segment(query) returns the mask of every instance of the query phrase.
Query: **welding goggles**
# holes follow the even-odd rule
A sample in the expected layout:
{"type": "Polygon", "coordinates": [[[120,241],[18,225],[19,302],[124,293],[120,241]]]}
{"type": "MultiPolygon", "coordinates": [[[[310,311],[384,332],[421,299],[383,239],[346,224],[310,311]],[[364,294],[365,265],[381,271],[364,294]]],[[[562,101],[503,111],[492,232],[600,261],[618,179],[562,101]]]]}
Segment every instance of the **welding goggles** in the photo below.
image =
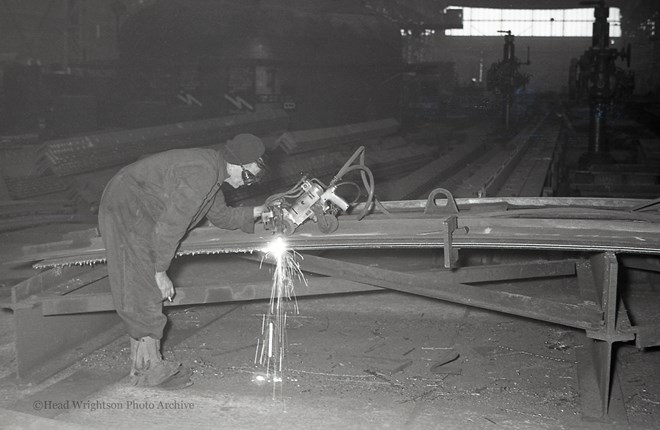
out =
{"type": "Polygon", "coordinates": [[[259,182],[263,177],[265,175],[266,169],[265,163],[262,157],[259,157],[256,161],[259,170],[256,174],[247,169],[244,165],[241,165],[242,171],[241,176],[245,186],[250,186],[255,184],[259,182]]]}

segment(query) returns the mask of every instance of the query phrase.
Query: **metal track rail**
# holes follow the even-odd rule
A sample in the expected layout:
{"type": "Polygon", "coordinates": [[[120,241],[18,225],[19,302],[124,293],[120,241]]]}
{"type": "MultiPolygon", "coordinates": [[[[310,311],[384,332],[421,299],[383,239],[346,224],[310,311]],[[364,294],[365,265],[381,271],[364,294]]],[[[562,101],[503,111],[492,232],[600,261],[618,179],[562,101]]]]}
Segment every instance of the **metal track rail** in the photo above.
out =
{"type": "MultiPolygon", "coordinates": [[[[499,190],[516,170],[517,166],[524,154],[537,143],[534,138],[539,130],[549,122],[547,115],[522,129],[513,139],[505,143],[489,142],[481,153],[479,157],[466,167],[445,181],[441,186],[451,189],[454,195],[461,197],[482,197],[498,195],[499,190]]],[[[515,196],[520,194],[510,193],[515,196]]]]}
{"type": "Polygon", "coordinates": [[[544,187],[546,179],[551,172],[551,165],[556,152],[559,147],[559,136],[561,124],[558,120],[553,121],[546,117],[540,126],[530,136],[526,147],[507,173],[506,180],[495,190],[488,190],[487,195],[493,195],[493,191],[500,196],[527,196],[531,197],[544,195],[544,187]]]}

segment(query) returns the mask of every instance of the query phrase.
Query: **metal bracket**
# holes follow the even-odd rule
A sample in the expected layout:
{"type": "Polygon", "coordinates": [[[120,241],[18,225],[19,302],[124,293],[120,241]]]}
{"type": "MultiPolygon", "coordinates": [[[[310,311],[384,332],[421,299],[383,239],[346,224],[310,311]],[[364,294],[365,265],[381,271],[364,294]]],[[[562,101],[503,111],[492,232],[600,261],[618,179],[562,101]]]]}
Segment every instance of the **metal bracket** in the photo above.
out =
{"type": "Polygon", "coordinates": [[[447,269],[451,269],[455,268],[459,258],[458,249],[453,247],[453,233],[457,230],[463,230],[466,234],[468,231],[468,227],[458,227],[458,219],[456,215],[452,215],[444,220],[443,224],[445,228],[444,233],[444,267],[447,269]]]}
{"type": "Polygon", "coordinates": [[[424,213],[429,215],[434,214],[445,214],[449,213],[453,215],[459,215],[459,210],[455,200],[453,196],[450,191],[442,188],[435,188],[428,196],[425,208],[424,213]],[[435,201],[437,194],[442,194],[446,197],[447,203],[443,206],[438,206],[435,201]]]}
{"type": "MultiPolygon", "coordinates": [[[[458,224],[458,218],[459,210],[455,200],[450,191],[442,188],[436,188],[430,193],[425,206],[424,214],[452,214],[443,221],[444,231],[444,267],[448,269],[454,269],[458,260],[458,249],[453,247],[453,233],[459,229],[458,224]],[[444,194],[447,203],[443,206],[438,206],[435,201],[438,194],[444,194]]],[[[468,227],[459,228],[467,233],[468,227]]]]}

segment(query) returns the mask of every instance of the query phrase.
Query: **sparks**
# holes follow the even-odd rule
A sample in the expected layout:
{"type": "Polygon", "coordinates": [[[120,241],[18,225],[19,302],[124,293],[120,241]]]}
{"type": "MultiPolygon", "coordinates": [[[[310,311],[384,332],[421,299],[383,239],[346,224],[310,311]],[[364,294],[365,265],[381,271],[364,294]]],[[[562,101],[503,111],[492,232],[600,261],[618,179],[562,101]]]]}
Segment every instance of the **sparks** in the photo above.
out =
{"type": "Polygon", "coordinates": [[[267,255],[271,255],[278,261],[286,254],[288,249],[286,241],[280,235],[273,240],[271,240],[263,250],[267,255]]]}
{"type": "Polygon", "coordinates": [[[294,284],[296,279],[301,280],[307,284],[296,258],[299,254],[289,249],[284,238],[278,236],[262,250],[265,254],[264,259],[271,257],[275,260],[275,266],[273,274],[273,281],[268,312],[263,315],[261,337],[257,343],[257,349],[255,353],[255,363],[265,368],[265,379],[273,383],[273,395],[275,398],[276,384],[282,382],[283,364],[286,346],[287,305],[293,300],[293,311],[298,314],[298,305],[295,299],[294,284]]]}

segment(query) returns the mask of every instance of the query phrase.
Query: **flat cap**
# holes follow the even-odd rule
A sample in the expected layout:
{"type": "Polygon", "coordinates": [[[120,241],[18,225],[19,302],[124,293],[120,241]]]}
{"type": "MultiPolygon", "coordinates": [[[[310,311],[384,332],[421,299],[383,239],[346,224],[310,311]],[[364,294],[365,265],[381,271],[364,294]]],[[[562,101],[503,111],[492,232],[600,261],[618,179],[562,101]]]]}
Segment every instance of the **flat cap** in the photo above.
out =
{"type": "Polygon", "coordinates": [[[225,161],[232,164],[243,165],[255,162],[264,154],[265,150],[264,144],[260,138],[254,135],[245,133],[246,134],[239,134],[226,143],[222,151],[225,161]]]}

